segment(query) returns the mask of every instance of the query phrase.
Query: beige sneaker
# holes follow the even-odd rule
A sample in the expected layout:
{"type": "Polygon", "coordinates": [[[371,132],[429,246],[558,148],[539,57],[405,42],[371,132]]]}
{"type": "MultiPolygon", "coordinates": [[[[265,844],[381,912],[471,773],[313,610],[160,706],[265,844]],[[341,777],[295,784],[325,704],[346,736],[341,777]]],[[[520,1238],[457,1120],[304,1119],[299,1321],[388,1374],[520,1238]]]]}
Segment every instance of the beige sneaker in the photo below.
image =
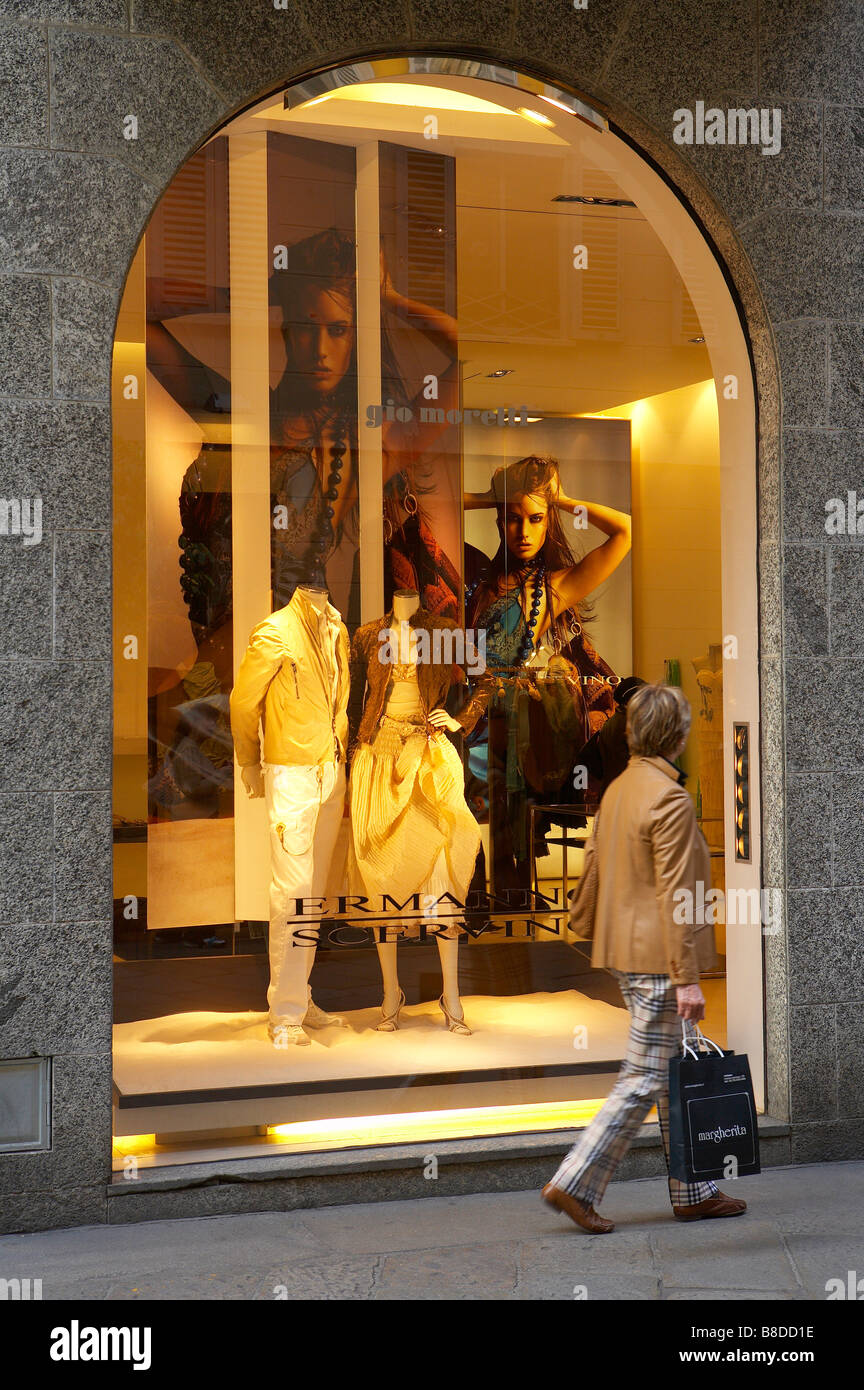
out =
{"type": "Polygon", "coordinates": [[[303,1021],[304,1026],[316,1029],[321,1029],[330,1026],[345,1026],[345,1018],[328,1014],[318,1006],[310,999],[306,1014],[303,1021]]]}
{"type": "Polygon", "coordinates": [[[304,1046],[311,1045],[310,1040],[306,1035],[302,1026],[298,1024],[279,1024],[275,1025],[269,1024],[268,1033],[274,1048],[283,1049],[296,1045],[304,1046]]]}

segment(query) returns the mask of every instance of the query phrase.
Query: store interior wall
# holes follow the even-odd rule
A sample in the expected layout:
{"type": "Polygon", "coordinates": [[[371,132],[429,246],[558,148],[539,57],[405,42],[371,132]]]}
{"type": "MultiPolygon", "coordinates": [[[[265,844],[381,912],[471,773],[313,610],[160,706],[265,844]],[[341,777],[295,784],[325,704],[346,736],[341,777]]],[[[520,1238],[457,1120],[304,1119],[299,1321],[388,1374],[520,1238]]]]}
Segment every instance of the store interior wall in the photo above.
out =
{"type": "MultiPolygon", "coordinates": [[[[682,687],[696,718],[700,697],[693,663],[722,638],[720,518],[720,466],[716,396],[713,379],[611,408],[605,415],[631,421],[632,440],[634,672],[649,681],[662,681],[666,660],[678,659],[682,687]]],[[[692,742],[681,760],[695,787],[695,750],[692,742]]]]}

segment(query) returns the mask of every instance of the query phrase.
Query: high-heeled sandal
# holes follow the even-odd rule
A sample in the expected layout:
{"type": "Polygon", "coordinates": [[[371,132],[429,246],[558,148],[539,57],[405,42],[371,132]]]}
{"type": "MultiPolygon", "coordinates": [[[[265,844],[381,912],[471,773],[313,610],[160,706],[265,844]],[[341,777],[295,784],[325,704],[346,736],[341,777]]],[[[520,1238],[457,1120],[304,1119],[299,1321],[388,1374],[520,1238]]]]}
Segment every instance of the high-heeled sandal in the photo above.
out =
{"type": "Polygon", "coordinates": [[[444,1015],[447,1022],[449,1031],[453,1033],[468,1036],[472,1036],[472,1031],[467,1025],[464,1020],[464,1010],[462,1019],[456,1019],[448,1010],[444,1002],[444,996],[442,995],[438,1002],[441,1010],[444,1015]]]}
{"type": "Polygon", "coordinates": [[[399,1026],[399,1017],[402,1008],[406,1001],[406,996],[400,987],[400,997],[395,1012],[390,1015],[384,1014],[382,1003],[382,1018],[380,1023],[376,1027],[376,1031],[388,1033],[397,1031],[399,1026]]]}

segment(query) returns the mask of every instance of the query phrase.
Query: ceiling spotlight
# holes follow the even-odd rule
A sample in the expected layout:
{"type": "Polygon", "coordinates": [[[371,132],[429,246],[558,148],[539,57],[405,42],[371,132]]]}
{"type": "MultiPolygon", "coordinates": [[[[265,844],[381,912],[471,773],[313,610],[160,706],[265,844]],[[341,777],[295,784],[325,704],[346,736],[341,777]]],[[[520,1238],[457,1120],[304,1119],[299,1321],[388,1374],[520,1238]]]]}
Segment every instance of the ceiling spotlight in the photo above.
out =
{"type": "Polygon", "coordinates": [[[577,203],[592,206],[617,207],[637,207],[636,203],[628,199],[597,196],[558,194],[551,201],[569,203],[577,203]]]}
{"type": "Polygon", "coordinates": [[[699,345],[704,344],[706,340],[704,336],[698,336],[688,339],[689,344],[699,345]]]}
{"type": "Polygon", "coordinates": [[[500,378],[513,373],[516,369],[496,369],[486,374],[487,378],[500,378]]]}
{"type": "Polygon", "coordinates": [[[548,127],[554,126],[554,122],[548,117],[540,113],[524,107],[518,107],[517,110],[520,115],[538,124],[548,127]]]}

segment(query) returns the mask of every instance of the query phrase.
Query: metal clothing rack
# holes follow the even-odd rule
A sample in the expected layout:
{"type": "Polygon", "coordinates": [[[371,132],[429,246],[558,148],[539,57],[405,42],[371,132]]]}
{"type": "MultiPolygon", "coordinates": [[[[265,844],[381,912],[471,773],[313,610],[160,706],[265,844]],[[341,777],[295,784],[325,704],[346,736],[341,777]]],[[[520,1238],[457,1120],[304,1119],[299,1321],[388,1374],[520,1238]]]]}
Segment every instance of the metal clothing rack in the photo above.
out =
{"type": "MultiPolygon", "coordinates": [[[[579,818],[596,815],[600,805],[596,803],[569,803],[565,804],[529,804],[530,879],[533,893],[539,893],[539,884],[535,851],[535,823],[537,815],[546,815],[557,821],[566,821],[567,817],[579,818]]],[[[562,846],[563,868],[563,902],[566,907],[568,887],[568,850],[583,847],[591,832],[587,827],[569,827],[573,834],[573,839],[568,833],[568,826],[564,824],[562,836],[546,836],[546,844],[562,846]]]]}

